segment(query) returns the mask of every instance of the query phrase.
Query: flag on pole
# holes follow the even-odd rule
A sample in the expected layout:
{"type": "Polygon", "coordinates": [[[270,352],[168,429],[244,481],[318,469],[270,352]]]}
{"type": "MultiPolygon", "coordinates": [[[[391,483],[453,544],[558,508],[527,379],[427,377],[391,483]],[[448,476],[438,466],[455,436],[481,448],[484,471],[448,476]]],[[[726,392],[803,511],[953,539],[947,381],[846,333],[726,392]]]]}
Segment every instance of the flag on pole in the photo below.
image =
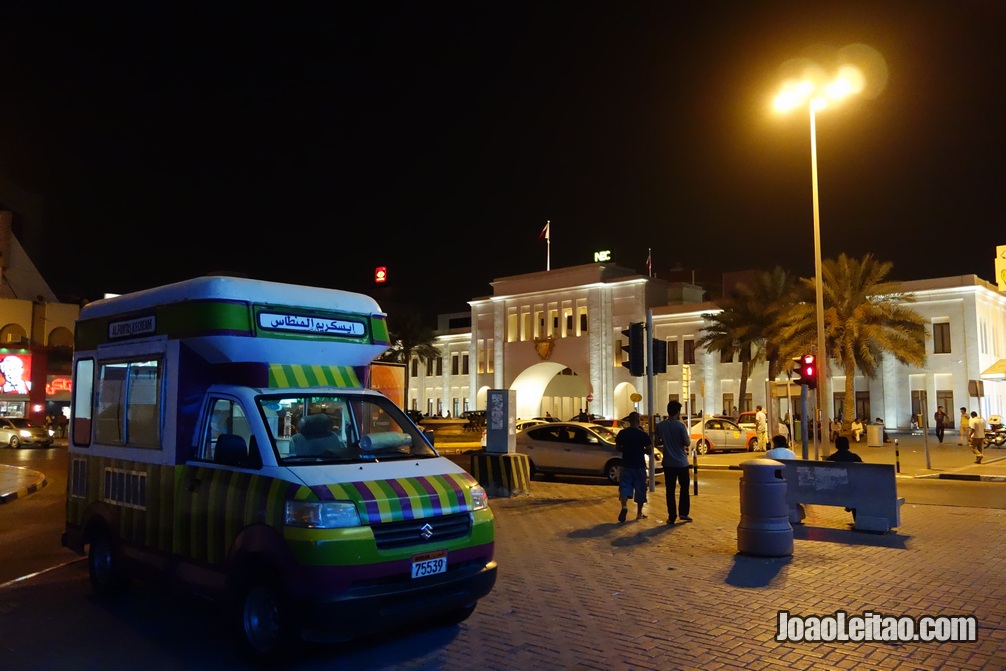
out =
{"type": "Polygon", "coordinates": [[[548,220],[544,227],[539,235],[539,239],[544,238],[546,241],[550,241],[550,220],[548,220]]]}
{"type": "Polygon", "coordinates": [[[652,277],[652,253],[651,248],[648,248],[648,255],[646,260],[646,264],[648,273],[648,276],[652,277]]]}

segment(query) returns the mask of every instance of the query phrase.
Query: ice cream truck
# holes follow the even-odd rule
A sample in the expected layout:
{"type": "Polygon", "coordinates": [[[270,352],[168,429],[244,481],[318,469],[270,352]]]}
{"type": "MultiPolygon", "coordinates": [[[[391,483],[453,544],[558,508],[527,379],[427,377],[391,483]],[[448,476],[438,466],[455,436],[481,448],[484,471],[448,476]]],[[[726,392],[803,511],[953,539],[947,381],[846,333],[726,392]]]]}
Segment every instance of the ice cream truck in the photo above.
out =
{"type": "Polygon", "coordinates": [[[221,603],[242,649],[259,660],[279,660],[301,641],[342,641],[412,623],[456,623],[466,619],[495,584],[494,521],[485,491],[470,474],[443,456],[394,402],[368,386],[371,362],[390,346],[385,314],[371,297],[350,292],[231,277],[207,276],[93,302],[82,308],[76,328],[64,546],[87,557],[91,584],[100,595],[121,592],[132,578],[155,579],[221,603]]]}

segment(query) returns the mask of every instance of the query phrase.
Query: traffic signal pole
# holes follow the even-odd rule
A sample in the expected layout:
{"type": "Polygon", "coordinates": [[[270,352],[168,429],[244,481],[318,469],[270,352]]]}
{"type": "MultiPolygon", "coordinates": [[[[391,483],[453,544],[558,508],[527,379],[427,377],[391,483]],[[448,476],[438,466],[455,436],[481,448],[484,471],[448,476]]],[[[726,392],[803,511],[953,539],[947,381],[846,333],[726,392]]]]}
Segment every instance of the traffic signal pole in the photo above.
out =
{"type": "Polygon", "coordinates": [[[801,430],[802,452],[802,457],[805,461],[809,459],[808,430],[808,388],[806,384],[801,384],[801,430]]]}

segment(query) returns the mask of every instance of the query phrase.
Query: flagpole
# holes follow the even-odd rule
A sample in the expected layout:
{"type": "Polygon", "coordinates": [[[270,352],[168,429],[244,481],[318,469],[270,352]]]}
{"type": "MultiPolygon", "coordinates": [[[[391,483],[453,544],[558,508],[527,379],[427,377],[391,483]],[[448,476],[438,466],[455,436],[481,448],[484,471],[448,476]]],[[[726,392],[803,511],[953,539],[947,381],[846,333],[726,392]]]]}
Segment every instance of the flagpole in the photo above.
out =
{"type": "Polygon", "coordinates": [[[547,259],[546,270],[550,272],[550,220],[548,220],[546,224],[545,234],[547,247],[547,259]]]}

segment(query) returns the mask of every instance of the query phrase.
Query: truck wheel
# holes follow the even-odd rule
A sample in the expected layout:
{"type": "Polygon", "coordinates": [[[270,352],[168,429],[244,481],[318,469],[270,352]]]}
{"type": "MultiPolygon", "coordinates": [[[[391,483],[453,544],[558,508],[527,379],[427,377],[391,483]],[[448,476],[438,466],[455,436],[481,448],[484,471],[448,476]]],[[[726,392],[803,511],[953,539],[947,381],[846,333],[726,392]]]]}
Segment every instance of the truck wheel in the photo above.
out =
{"type": "Polygon", "coordinates": [[[260,663],[264,661],[269,663],[273,660],[279,661],[287,652],[292,641],[291,613],[286,604],[286,600],[277,579],[261,574],[251,578],[238,590],[234,606],[234,632],[240,647],[248,659],[260,663]]]}
{"type": "Polygon", "coordinates": [[[88,556],[89,577],[93,588],[98,595],[113,595],[122,593],[128,585],[128,579],[121,565],[121,561],[117,556],[114,544],[108,532],[104,530],[96,531],[90,541],[88,556]]]}

